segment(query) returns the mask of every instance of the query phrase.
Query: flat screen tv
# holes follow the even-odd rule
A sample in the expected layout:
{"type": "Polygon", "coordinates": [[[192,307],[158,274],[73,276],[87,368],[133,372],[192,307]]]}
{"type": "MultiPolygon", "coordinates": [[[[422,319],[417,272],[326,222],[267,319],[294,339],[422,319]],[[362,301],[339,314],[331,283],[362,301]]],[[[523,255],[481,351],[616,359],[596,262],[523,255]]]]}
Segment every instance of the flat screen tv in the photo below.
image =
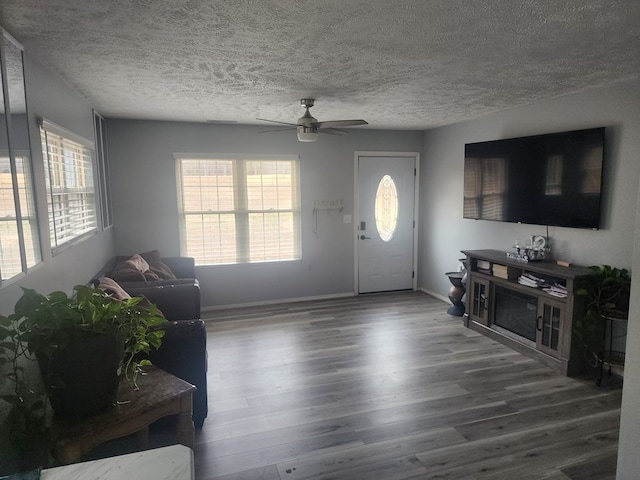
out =
{"type": "Polygon", "coordinates": [[[541,225],[596,229],[600,227],[600,214],[605,128],[590,129],[466,144],[464,170],[464,218],[502,221],[541,225]]]}

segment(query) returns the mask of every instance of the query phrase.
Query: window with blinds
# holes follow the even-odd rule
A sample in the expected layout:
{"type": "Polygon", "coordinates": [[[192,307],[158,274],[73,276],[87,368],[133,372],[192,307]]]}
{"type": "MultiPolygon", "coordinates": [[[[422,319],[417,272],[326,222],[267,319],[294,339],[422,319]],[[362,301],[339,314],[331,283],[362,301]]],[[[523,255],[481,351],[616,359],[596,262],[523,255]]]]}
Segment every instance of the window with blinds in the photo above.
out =
{"type": "Polygon", "coordinates": [[[50,233],[52,248],[58,247],[72,240],[97,229],[97,217],[92,155],[93,143],[43,120],[41,127],[41,134],[44,163],[50,233]]]}
{"type": "Polygon", "coordinates": [[[40,252],[38,230],[33,196],[29,158],[25,156],[15,156],[15,177],[12,172],[10,156],[0,155],[0,281],[7,280],[19,274],[40,261],[40,252]]]}
{"type": "Polygon", "coordinates": [[[300,211],[298,161],[297,157],[257,158],[203,158],[176,155],[178,173],[179,203],[181,214],[181,243],[183,253],[195,258],[197,265],[207,265],[296,260],[301,258],[300,237],[300,211]]]}
{"type": "Polygon", "coordinates": [[[22,275],[26,274],[29,269],[41,261],[41,254],[37,215],[35,209],[31,155],[25,97],[25,87],[23,65],[23,48],[18,42],[0,27],[0,288],[22,275]]]}

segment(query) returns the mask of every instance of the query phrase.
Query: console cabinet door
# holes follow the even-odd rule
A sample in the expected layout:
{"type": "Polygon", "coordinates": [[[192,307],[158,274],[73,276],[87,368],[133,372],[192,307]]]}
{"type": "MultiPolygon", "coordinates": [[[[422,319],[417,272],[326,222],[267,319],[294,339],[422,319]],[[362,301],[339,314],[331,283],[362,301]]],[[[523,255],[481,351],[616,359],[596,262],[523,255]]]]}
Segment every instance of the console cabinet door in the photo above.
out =
{"type": "Polygon", "coordinates": [[[565,307],[564,303],[541,298],[538,303],[537,334],[537,349],[555,357],[560,357],[563,352],[561,351],[564,323],[564,313],[565,307]]]}
{"type": "Polygon", "coordinates": [[[470,319],[489,327],[489,301],[490,283],[487,279],[479,278],[474,275],[471,275],[470,282],[470,319]]]}

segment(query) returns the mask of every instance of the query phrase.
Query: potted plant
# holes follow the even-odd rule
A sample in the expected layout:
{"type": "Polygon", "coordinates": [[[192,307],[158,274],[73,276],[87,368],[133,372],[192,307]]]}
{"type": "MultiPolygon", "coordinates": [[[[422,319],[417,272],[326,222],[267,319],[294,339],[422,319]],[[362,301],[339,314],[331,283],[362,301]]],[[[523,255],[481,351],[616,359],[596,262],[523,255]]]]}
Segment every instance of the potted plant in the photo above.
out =
{"type": "Polygon", "coordinates": [[[605,334],[605,320],[610,319],[626,319],[628,314],[630,295],[631,278],[628,269],[621,269],[607,265],[589,267],[590,275],[581,280],[575,294],[584,298],[584,315],[576,320],[574,327],[574,334],[579,346],[592,361],[592,366],[597,366],[602,360],[603,341],[605,334]]]}
{"type": "Polygon", "coordinates": [[[4,400],[6,404],[0,403],[4,417],[2,442],[12,447],[13,455],[3,455],[2,467],[11,471],[28,470],[49,464],[50,460],[48,444],[47,405],[44,394],[27,380],[28,372],[25,363],[25,347],[17,339],[18,334],[17,327],[8,317],[0,316],[0,399],[4,400]]]}
{"type": "Polygon", "coordinates": [[[31,289],[23,289],[23,295],[15,305],[14,313],[0,320],[0,338],[4,337],[3,343],[5,362],[13,364],[6,375],[16,384],[13,393],[4,399],[20,404],[25,387],[19,383],[24,379],[18,359],[22,356],[37,359],[42,379],[52,407],[58,416],[84,415],[111,405],[115,399],[120,377],[125,376],[136,389],[136,378],[143,365],[151,363],[140,356],[159,346],[164,332],[156,327],[166,321],[153,304],[143,305],[141,296],[118,301],[99,289],[79,285],[74,288],[74,295],[70,296],[63,292],[57,291],[45,296],[31,289]]]}

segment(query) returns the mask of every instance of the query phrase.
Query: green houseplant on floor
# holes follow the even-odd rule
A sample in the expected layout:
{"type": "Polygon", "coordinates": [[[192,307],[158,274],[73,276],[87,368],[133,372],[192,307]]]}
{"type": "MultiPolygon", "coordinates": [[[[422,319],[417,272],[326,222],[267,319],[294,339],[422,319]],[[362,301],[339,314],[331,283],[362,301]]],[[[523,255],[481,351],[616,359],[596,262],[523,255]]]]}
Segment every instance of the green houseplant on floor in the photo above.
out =
{"type": "Polygon", "coordinates": [[[576,320],[574,327],[574,334],[579,347],[593,366],[597,366],[600,360],[599,356],[602,349],[602,340],[605,334],[605,319],[610,318],[626,319],[628,314],[630,295],[631,278],[628,269],[621,269],[607,265],[589,267],[590,274],[579,283],[576,295],[584,298],[584,315],[576,320]]]}
{"type": "Polygon", "coordinates": [[[113,298],[102,290],[80,285],[74,288],[74,294],[70,296],[63,292],[57,291],[45,296],[31,289],[23,289],[23,294],[14,307],[14,314],[0,317],[0,377],[3,381],[0,397],[12,406],[12,434],[17,445],[46,434],[46,402],[44,396],[38,397],[38,387],[31,384],[25,368],[29,360],[37,360],[44,388],[55,413],[62,416],[81,416],[106,407],[114,402],[120,380],[123,375],[136,388],[136,377],[148,360],[144,360],[144,354],[160,346],[164,331],[158,327],[166,321],[153,304],[145,305],[142,297],[119,300],[113,298]]]}

